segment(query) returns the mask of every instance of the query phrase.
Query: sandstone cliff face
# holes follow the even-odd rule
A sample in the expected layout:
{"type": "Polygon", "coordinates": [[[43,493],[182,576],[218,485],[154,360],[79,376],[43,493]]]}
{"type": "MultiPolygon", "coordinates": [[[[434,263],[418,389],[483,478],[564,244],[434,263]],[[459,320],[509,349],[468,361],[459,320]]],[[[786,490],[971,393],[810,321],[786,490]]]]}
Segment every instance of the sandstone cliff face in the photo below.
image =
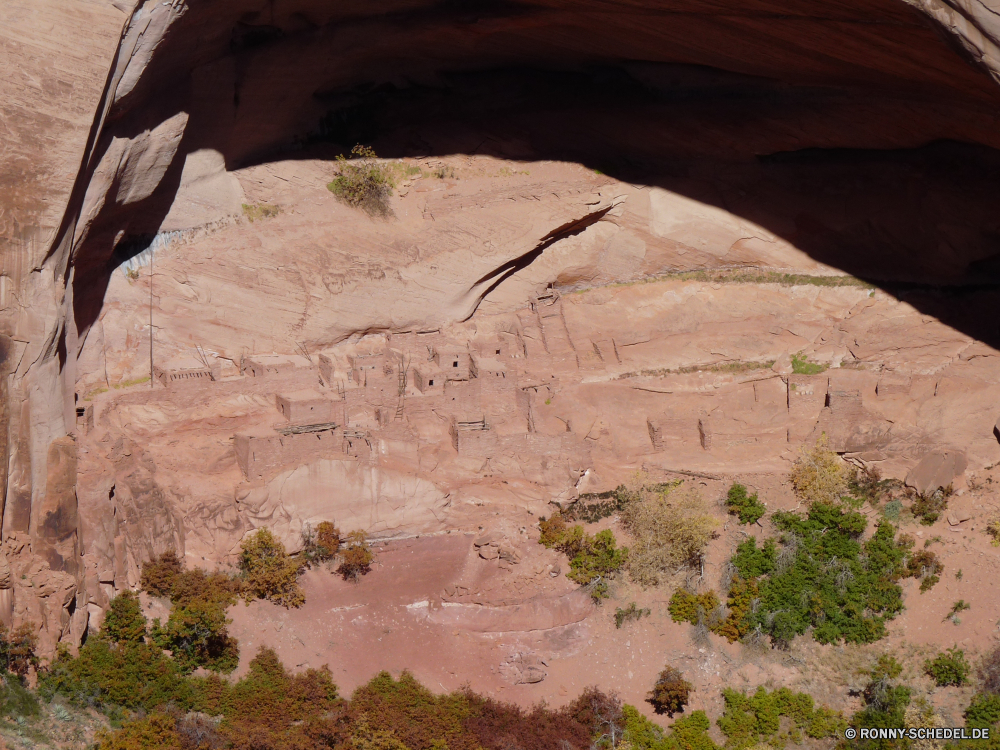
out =
{"type": "MultiPolygon", "coordinates": [[[[542,504],[661,449],[662,420],[682,420],[680,451],[705,464],[704,424],[714,425],[717,444],[749,423],[755,438],[747,462],[776,452],[770,437],[785,430],[785,443],[807,439],[824,414],[799,413],[759,385],[743,384],[707,408],[698,384],[670,384],[695,395],[680,403],[637,403],[665,390],[646,373],[735,360],[767,361],[805,349],[826,362],[870,361],[892,376],[856,389],[870,430],[843,438],[845,448],[878,452],[901,473],[933,444],[958,444],[984,464],[996,448],[977,411],[989,388],[991,296],[962,307],[920,294],[903,304],[855,290],[767,297],[781,320],[757,320],[758,312],[730,296],[714,300],[711,285],[676,310],[677,288],[630,308],[642,295],[564,299],[559,326],[537,308],[549,287],[573,290],[681,270],[755,265],[823,275],[839,269],[883,283],[992,280],[997,272],[998,23],[996,6],[974,0],[615,3],[556,0],[471,9],[400,0],[371,11],[364,4],[227,0],[206,4],[80,0],[8,0],[0,10],[0,144],[0,355],[2,359],[3,546],[15,586],[0,584],[0,618],[30,619],[43,628],[45,646],[79,639],[116,589],[134,584],[142,559],[171,547],[223,562],[246,529],[262,523],[281,525],[290,538],[318,514],[315,494],[350,487],[336,512],[387,532],[437,530],[446,514],[501,491],[484,479],[526,466],[519,497],[542,504]],[[245,488],[229,440],[237,430],[272,419],[269,390],[206,396],[201,406],[113,393],[95,401],[97,430],[85,440],[89,391],[143,377],[152,330],[158,357],[190,356],[197,347],[221,376],[237,376],[247,354],[272,352],[340,355],[363,333],[442,330],[466,347],[486,335],[515,337],[531,367],[511,366],[531,396],[521,426],[502,420],[508,434],[575,435],[590,452],[563,451],[557,465],[531,464],[528,445],[446,455],[447,426],[405,414],[417,444],[366,468],[328,461],[293,467],[245,488]],[[440,178],[411,179],[394,200],[392,222],[373,223],[336,203],[325,190],[332,156],[359,140],[440,178]],[[253,224],[237,219],[243,202],[280,206],[277,218],[253,224]],[[960,429],[922,389],[967,409],[971,421],[960,429]],[[203,460],[196,470],[175,456],[186,439],[203,460]],[[586,389],[630,375],[597,398],[586,389]],[[550,409],[556,391],[573,407],[550,409]],[[567,387],[540,381],[559,372],[567,387]],[[733,320],[755,320],[735,336],[733,320]]],[[[385,428],[373,405],[344,419],[385,428]]]]}

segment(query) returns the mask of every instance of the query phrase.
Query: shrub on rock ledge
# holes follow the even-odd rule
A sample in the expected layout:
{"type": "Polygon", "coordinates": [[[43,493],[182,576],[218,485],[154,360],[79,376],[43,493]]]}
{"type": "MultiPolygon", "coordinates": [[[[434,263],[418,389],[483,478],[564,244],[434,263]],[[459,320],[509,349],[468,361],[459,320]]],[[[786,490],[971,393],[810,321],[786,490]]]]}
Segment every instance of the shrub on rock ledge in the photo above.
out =
{"type": "Polygon", "coordinates": [[[392,170],[386,165],[379,163],[376,154],[372,148],[357,144],[352,150],[350,159],[341,155],[337,157],[338,164],[336,177],[326,186],[336,197],[348,205],[359,208],[373,216],[388,216],[391,212],[388,201],[392,194],[395,184],[392,170]]]}

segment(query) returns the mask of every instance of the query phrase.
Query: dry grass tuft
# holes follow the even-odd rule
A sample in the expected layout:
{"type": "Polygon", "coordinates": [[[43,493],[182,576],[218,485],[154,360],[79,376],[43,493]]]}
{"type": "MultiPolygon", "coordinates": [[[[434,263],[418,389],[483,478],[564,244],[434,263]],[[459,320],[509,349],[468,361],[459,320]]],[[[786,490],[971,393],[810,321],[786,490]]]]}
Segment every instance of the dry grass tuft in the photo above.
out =
{"type": "Polygon", "coordinates": [[[848,474],[843,462],[837,454],[828,448],[828,441],[824,433],[812,449],[803,449],[801,456],[797,459],[790,475],[790,479],[797,495],[807,502],[838,503],[840,499],[848,490],[848,474]]]}

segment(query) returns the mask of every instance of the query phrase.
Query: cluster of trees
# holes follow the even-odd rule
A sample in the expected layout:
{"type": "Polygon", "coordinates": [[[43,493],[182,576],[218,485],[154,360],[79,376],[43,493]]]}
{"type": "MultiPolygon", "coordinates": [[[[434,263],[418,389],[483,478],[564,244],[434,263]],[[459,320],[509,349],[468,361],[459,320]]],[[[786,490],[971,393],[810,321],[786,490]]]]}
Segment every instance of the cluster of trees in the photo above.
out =
{"type": "Polygon", "coordinates": [[[718,523],[711,515],[704,500],[696,489],[673,483],[650,484],[641,475],[629,486],[622,485],[607,497],[599,496],[596,503],[585,503],[581,508],[540,519],[540,543],[562,551],[571,560],[568,578],[589,588],[597,601],[609,596],[608,582],[627,569],[631,579],[643,585],[656,585],[674,574],[681,567],[698,565],[718,523]],[[605,529],[592,536],[581,525],[569,523],[578,516],[593,522],[613,512],[619,513],[623,525],[634,541],[631,548],[619,547],[612,531],[605,529]]]}

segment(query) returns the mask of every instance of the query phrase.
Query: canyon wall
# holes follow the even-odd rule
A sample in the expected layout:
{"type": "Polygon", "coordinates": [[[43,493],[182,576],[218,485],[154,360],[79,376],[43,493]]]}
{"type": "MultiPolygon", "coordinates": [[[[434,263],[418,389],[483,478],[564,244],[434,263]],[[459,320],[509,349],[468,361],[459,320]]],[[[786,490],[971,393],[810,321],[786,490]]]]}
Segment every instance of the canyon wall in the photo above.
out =
{"type": "MultiPolygon", "coordinates": [[[[361,333],[439,329],[481,312],[513,314],[549,286],[575,287],[634,279],[666,271],[736,265],[772,266],[792,255],[821,274],[837,268],[877,282],[962,283],[1000,272],[995,211],[1000,102],[997,7],[975,0],[861,0],[780,2],[547,0],[469,6],[395,0],[373,13],[366,4],[247,0],[185,1],[7,0],[0,9],[0,144],[0,360],[0,440],[3,549],[13,572],[0,596],[0,619],[36,621],[48,652],[60,640],[76,643],[115,589],[135,584],[135,557],[184,544],[185,526],[156,482],[154,462],[141,445],[115,442],[102,457],[127,483],[79,466],[83,389],[125,381],[143,370],[136,353],[154,329],[107,325],[101,316],[139,308],[125,293],[104,309],[117,269],[172,240],[231,226],[242,205],[307,175],[321,186],[330,173],[323,160],[361,141],[377,142],[381,156],[400,158],[460,154],[529,162],[572,161],[616,179],[603,181],[553,175],[544,183],[462,203],[433,195],[384,232],[344,213],[336,216],[346,245],[381,247],[360,260],[336,253],[302,272],[301,300],[289,300],[280,253],[298,225],[285,223],[280,236],[252,233],[206,240],[203,267],[191,276],[241,282],[245,297],[203,294],[176,273],[164,297],[191,335],[235,368],[247,346],[293,354],[290,340],[316,351],[361,333]],[[221,324],[212,317],[222,305],[236,318],[257,303],[257,290],[273,282],[278,305],[253,320],[221,324]],[[274,254],[272,272],[245,280],[241,255],[274,254]],[[512,216],[505,207],[522,199],[534,204],[512,216]]],[[[283,503],[281,491],[256,488],[249,494],[265,516],[283,503]]],[[[400,498],[421,494],[433,512],[442,497],[423,485],[400,490],[400,498]]],[[[302,230],[300,247],[323,244],[328,238],[302,230]]],[[[976,338],[984,335],[956,317],[951,323],[976,338]]],[[[234,520],[211,511],[234,534],[234,520]]]]}

